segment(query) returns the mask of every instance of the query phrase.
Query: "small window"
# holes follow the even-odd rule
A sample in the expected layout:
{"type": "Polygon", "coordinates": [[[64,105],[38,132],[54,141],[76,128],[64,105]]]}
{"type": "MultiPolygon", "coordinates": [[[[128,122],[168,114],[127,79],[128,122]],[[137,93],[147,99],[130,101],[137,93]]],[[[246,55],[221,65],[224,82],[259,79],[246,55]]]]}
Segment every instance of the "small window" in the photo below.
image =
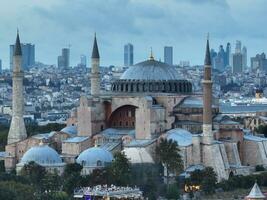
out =
{"type": "Polygon", "coordinates": [[[85,160],[82,160],[82,166],[85,166],[86,162],[85,160]]]}
{"type": "Polygon", "coordinates": [[[102,163],[99,159],[97,162],[97,166],[102,166],[102,163]]]}

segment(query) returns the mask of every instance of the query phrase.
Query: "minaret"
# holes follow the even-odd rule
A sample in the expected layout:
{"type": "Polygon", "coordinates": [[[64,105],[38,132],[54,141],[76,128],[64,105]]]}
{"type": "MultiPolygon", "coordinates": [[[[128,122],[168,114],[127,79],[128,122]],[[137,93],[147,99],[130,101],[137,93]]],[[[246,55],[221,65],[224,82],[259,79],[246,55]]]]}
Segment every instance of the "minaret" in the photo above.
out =
{"type": "Polygon", "coordinates": [[[211,61],[209,45],[209,39],[208,37],[206,47],[206,51],[204,67],[204,80],[202,81],[203,85],[203,143],[206,144],[210,144],[213,142],[212,123],[212,89],[211,70],[211,61]]]}
{"type": "Polygon", "coordinates": [[[98,48],[96,36],[96,34],[95,33],[93,48],[91,59],[91,94],[92,96],[96,96],[100,94],[100,79],[99,64],[100,58],[98,48]]]}
{"type": "Polygon", "coordinates": [[[17,31],[17,34],[16,43],[14,48],[13,63],[12,92],[12,118],[10,127],[8,135],[8,144],[14,143],[26,139],[27,135],[23,117],[24,112],[24,108],[23,81],[24,75],[23,70],[21,65],[22,61],[22,54],[19,34],[17,31]]]}

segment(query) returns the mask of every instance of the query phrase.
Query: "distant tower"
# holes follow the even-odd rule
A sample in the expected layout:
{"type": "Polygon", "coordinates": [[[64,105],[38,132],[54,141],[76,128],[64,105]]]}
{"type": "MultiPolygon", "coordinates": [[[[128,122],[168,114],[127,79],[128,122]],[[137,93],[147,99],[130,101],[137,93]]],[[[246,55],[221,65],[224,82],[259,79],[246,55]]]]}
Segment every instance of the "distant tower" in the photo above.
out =
{"type": "Polygon", "coordinates": [[[133,50],[134,52],[134,48],[132,44],[128,43],[129,44],[124,45],[124,65],[128,67],[133,65],[134,54],[133,50]]]}
{"type": "Polygon", "coordinates": [[[13,79],[12,92],[12,118],[10,127],[8,135],[8,144],[14,143],[26,139],[27,135],[23,117],[24,111],[24,105],[23,86],[23,82],[24,74],[22,68],[22,54],[20,41],[18,32],[17,35],[14,54],[13,57],[13,61],[14,65],[13,70],[13,76],[12,81],[13,79]]]}
{"type": "Polygon", "coordinates": [[[236,42],[235,53],[241,53],[241,48],[242,44],[241,46],[241,41],[237,40],[236,42]]]}
{"type": "Polygon", "coordinates": [[[226,66],[230,66],[230,65],[231,61],[230,63],[231,51],[231,45],[228,41],[226,48],[226,66]]]}
{"type": "Polygon", "coordinates": [[[91,94],[92,96],[96,96],[99,95],[100,91],[100,77],[99,66],[100,58],[98,48],[96,36],[95,34],[93,48],[91,59],[91,94]]]}
{"type": "Polygon", "coordinates": [[[203,143],[206,144],[210,144],[213,142],[212,125],[212,89],[211,70],[211,61],[209,45],[209,39],[207,39],[206,50],[204,72],[204,80],[202,81],[203,85],[203,143]]]}
{"type": "Polygon", "coordinates": [[[244,46],[243,45],[242,52],[242,65],[243,69],[246,69],[247,67],[247,48],[244,46]]]}
{"type": "Polygon", "coordinates": [[[173,65],[173,47],[171,46],[165,46],[164,49],[164,62],[169,65],[173,65]]]}

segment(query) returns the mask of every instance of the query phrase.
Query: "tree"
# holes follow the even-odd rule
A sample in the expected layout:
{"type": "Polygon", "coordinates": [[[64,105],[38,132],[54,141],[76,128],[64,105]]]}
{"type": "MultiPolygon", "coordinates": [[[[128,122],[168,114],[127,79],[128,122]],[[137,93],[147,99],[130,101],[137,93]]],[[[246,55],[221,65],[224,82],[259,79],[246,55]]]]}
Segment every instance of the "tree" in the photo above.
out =
{"type": "Polygon", "coordinates": [[[20,172],[20,175],[26,178],[34,185],[38,187],[41,185],[41,182],[45,175],[46,175],[46,171],[45,168],[32,161],[27,164],[24,165],[20,172]]]}
{"type": "Polygon", "coordinates": [[[3,198],[1,198],[0,199],[8,199],[8,197],[13,196],[15,196],[16,197],[11,199],[22,200],[31,200],[36,199],[34,196],[34,190],[31,186],[19,183],[17,183],[14,181],[2,181],[4,182],[0,182],[0,197],[7,194],[5,193],[8,192],[8,195],[3,198]],[[10,193],[10,196],[9,195],[10,193]]]}
{"type": "Polygon", "coordinates": [[[111,164],[108,170],[109,170],[109,174],[111,175],[112,180],[114,180],[114,184],[119,185],[127,185],[129,182],[131,176],[130,163],[125,154],[121,152],[119,152],[114,155],[114,159],[111,164]]]}
{"type": "Polygon", "coordinates": [[[72,164],[67,164],[64,170],[64,177],[70,176],[72,174],[76,174],[76,173],[80,174],[83,167],[79,164],[77,163],[70,163],[72,164]]]}
{"type": "Polygon", "coordinates": [[[64,171],[63,178],[63,188],[68,194],[72,194],[74,189],[81,185],[81,183],[82,179],[80,174],[82,169],[82,166],[80,164],[76,163],[71,163],[73,164],[67,164],[64,171]]]}
{"type": "Polygon", "coordinates": [[[260,125],[257,130],[258,133],[263,134],[266,138],[267,136],[267,125],[260,125]]]}
{"type": "Polygon", "coordinates": [[[166,195],[167,199],[178,199],[179,197],[179,188],[178,188],[177,184],[174,184],[170,185],[167,189],[167,193],[166,195]]]}
{"type": "Polygon", "coordinates": [[[214,193],[216,186],[217,180],[217,176],[212,167],[206,167],[205,169],[201,170],[196,170],[190,173],[190,178],[186,179],[186,183],[189,185],[200,185],[202,190],[207,194],[209,194],[214,193]]]}
{"type": "Polygon", "coordinates": [[[169,176],[170,172],[174,173],[178,173],[182,171],[183,167],[183,162],[180,154],[180,150],[176,141],[165,139],[167,138],[161,138],[160,142],[159,143],[156,148],[156,153],[159,160],[162,165],[166,168],[167,186],[169,185],[169,176]]]}
{"type": "Polygon", "coordinates": [[[211,194],[215,192],[217,180],[217,175],[214,171],[212,167],[206,167],[204,170],[204,178],[202,182],[202,187],[203,191],[207,194],[211,194]]]}

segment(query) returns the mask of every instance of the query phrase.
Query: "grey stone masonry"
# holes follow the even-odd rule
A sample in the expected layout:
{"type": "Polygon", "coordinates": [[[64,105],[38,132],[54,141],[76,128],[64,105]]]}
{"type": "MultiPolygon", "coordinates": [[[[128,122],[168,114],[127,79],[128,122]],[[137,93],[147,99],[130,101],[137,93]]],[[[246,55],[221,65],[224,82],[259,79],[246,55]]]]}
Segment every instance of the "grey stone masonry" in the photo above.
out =
{"type": "MultiPolygon", "coordinates": [[[[12,93],[12,118],[10,128],[8,135],[8,144],[18,142],[27,138],[27,135],[24,121],[23,117],[24,111],[24,97],[23,93],[24,89],[23,86],[23,82],[24,74],[21,67],[21,63],[22,59],[21,55],[15,55],[13,56],[14,62],[13,60],[14,65],[13,70],[13,75],[12,82],[13,80],[12,93]]],[[[19,40],[18,38],[15,46],[20,45],[19,40]]]]}

